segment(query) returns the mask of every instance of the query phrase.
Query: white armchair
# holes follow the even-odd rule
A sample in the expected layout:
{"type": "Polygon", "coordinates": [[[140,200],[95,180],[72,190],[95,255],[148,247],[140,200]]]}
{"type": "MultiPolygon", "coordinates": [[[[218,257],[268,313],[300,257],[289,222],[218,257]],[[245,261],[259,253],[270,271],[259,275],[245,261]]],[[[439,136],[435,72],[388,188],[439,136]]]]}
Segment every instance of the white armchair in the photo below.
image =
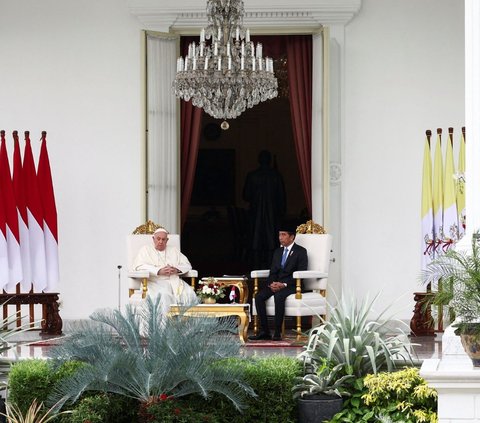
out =
{"type": "MultiPolygon", "coordinates": [[[[152,243],[152,234],[132,234],[127,236],[127,259],[128,271],[127,275],[129,279],[129,297],[136,300],[143,299],[146,297],[148,289],[148,284],[149,272],[143,270],[137,271],[133,269],[133,263],[141,247],[152,243]]],[[[190,283],[193,289],[195,289],[196,280],[198,277],[198,272],[195,270],[191,270],[182,276],[190,278],[190,283]]],[[[180,234],[168,234],[169,239],[168,244],[176,247],[180,249],[180,234]]]]}
{"type": "MultiPolygon", "coordinates": [[[[330,261],[331,261],[332,237],[330,234],[297,234],[295,240],[296,243],[306,248],[308,256],[308,270],[294,272],[293,276],[296,280],[296,293],[287,297],[285,305],[285,316],[296,316],[296,321],[297,339],[300,339],[301,329],[301,316],[308,316],[319,315],[325,318],[327,311],[326,293],[330,261]],[[303,290],[309,292],[301,292],[302,280],[303,282],[303,290]]],[[[254,329],[255,335],[258,331],[258,319],[255,304],[255,296],[259,289],[259,279],[267,278],[269,275],[269,270],[255,270],[251,272],[251,276],[254,280],[253,304],[252,311],[254,316],[254,329]]],[[[266,303],[267,315],[272,316],[275,314],[275,307],[273,295],[266,303]]]]}

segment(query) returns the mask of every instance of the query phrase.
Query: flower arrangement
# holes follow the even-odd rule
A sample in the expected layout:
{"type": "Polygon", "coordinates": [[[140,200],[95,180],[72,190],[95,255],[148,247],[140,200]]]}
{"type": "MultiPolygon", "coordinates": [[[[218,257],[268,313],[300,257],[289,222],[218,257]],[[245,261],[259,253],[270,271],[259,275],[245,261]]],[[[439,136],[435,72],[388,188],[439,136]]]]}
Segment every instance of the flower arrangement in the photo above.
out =
{"type": "Polygon", "coordinates": [[[225,297],[224,288],[218,285],[217,281],[214,277],[210,277],[205,280],[202,280],[199,282],[200,286],[196,292],[198,297],[202,299],[209,298],[216,300],[220,299],[225,297]]]}

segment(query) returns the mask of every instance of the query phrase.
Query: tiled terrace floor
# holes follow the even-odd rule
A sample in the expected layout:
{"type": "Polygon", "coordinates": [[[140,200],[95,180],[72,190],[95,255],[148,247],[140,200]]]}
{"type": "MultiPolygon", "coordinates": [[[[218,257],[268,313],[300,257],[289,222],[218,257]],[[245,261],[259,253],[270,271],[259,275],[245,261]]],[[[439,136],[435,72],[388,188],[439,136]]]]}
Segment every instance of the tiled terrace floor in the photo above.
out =
{"type": "MultiPolygon", "coordinates": [[[[40,336],[39,331],[28,331],[15,336],[12,340],[23,343],[28,342],[31,344],[18,346],[9,352],[8,356],[13,357],[15,353],[22,358],[33,357],[35,358],[48,357],[48,352],[57,337],[47,336],[40,336]]],[[[442,334],[438,334],[434,337],[411,337],[410,341],[413,345],[413,358],[420,364],[423,360],[431,358],[441,358],[442,354],[442,344],[441,342],[442,334]]],[[[250,344],[242,346],[242,353],[247,356],[285,355],[290,356],[295,356],[302,351],[302,346],[288,347],[279,347],[271,346],[265,347],[250,344]]]]}

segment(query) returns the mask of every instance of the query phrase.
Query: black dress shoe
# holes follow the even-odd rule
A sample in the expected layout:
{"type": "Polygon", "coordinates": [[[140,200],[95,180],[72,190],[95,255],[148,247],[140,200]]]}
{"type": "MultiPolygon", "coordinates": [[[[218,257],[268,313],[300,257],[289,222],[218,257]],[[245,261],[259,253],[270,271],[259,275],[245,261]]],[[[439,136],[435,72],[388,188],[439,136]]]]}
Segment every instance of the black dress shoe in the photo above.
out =
{"type": "Polygon", "coordinates": [[[263,332],[261,332],[257,334],[259,335],[252,335],[247,338],[250,340],[271,340],[271,336],[269,333],[263,332]]]}
{"type": "Polygon", "coordinates": [[[272,341],[281,341],[282,339],[282,335],[279,333],[274,333],[274,335],[272,337],[272,341]]]}

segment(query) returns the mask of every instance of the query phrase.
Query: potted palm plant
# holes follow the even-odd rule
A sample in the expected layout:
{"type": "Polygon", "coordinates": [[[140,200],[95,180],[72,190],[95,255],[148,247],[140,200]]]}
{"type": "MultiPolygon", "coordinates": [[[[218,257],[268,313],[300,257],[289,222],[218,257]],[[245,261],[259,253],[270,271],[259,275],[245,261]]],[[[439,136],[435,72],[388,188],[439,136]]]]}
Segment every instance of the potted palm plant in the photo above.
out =
{"type": "Polygon", "coordinates": [[[340,376],[343,371],[343,364],[339,364],[333,367],[329,366],[327,360],[321,360],[319,364],[316,360],[312,364],[314,372],[305,374],[303,377],[297,377],[295,381],[296,383],[292,389],[294,398],[298,398],[298,423],[311,423],[322,422],[330,419],[342,409],[343,400],[342,396],[349,396],[349,391],[345,389],[345,385],[348,380],[353,378],[353,375],[346,375],[340,376]]]}
{"type": "Polygon", "coordinates": [[[456,318],[452,326],[455,330],[455,334],[461,337],[462,344],[466,352],[471,357],[474,367],[480,367],[480,246],[478,242],[480,235],[477,231],[472,238],[471,251],[450,249],[432,261],[422,273],[422,279],[425,284],[436,284],[440,281],[437,292],[432,293],[430,300],[434,305],[448,305],[453,311],[456,318]]]}

